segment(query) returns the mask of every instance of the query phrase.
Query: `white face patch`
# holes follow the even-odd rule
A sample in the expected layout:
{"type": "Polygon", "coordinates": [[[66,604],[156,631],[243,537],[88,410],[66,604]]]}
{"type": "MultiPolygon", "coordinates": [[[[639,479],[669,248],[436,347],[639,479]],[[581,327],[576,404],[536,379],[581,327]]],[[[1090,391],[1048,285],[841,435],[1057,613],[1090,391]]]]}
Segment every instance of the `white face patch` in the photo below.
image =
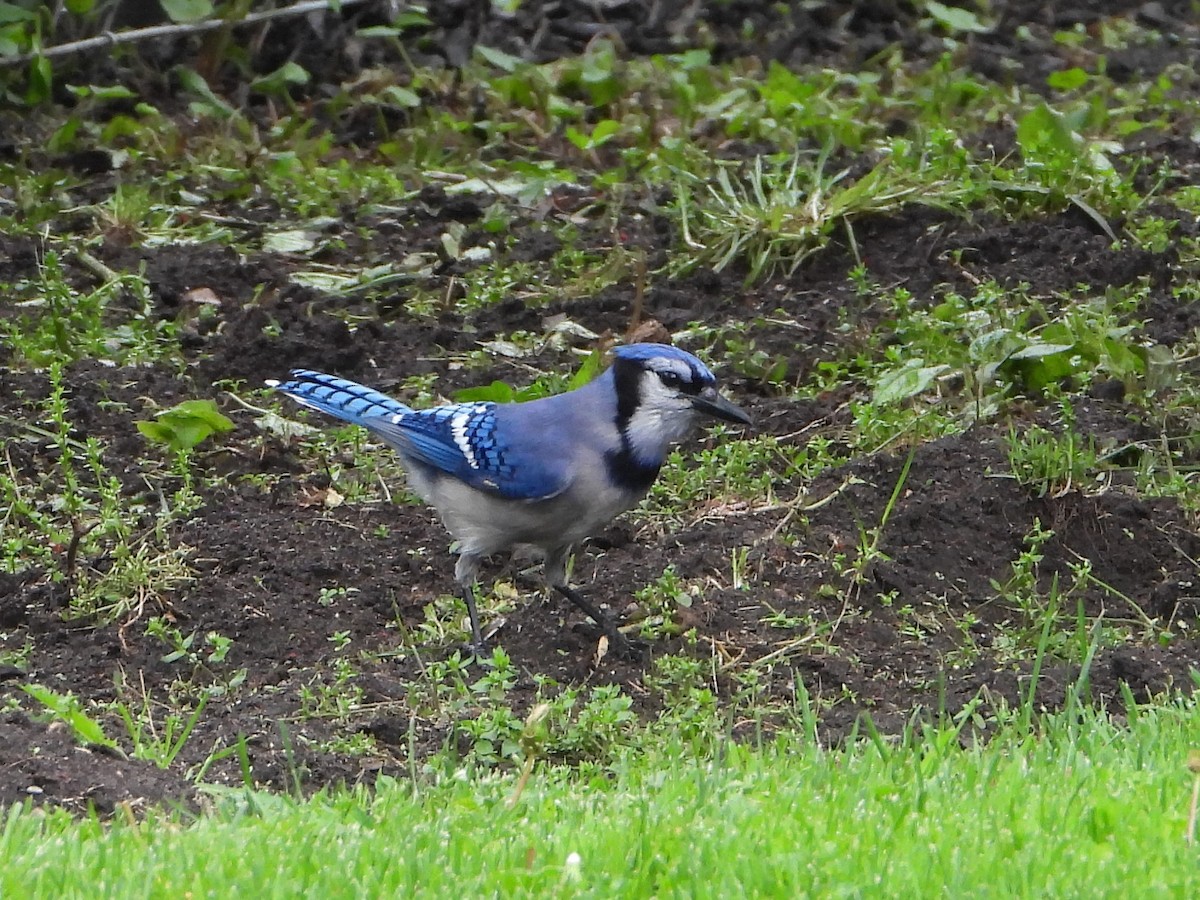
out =
{"type": "MultiPolygon", "coordinates": [[[[661,459],[673,444],[685,439],[691,431],[698,418],[690,397],[664,384],[656,371],[647,370],[642,373],[639,389],[639,402],[627,424],[626,431],[634,453],[644,459],[661,459]]],[[[672,365],[670,371],[677,371],[672,365]]]]}
{"type": "Polygon", "coordinates": [[[691,410],[691,400],[677,388],[665,385],[656,371],[648,370],[642,376],[640,386],[638,411],[644,409],[657,411],[659,415],[668,413],[673,410],[691,410]]]}

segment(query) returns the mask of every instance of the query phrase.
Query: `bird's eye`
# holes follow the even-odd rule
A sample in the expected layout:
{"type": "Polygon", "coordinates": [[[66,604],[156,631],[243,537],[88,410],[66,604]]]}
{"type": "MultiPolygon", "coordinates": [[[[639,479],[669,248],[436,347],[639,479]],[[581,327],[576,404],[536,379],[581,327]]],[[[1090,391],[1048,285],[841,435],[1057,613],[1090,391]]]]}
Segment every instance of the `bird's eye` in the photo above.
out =
{"type": "Polygon", "coordinates": [[[682,383],[682,378],[676,373],[668,371],[664,371],[658,373],[660,379],[663,384],[670,388],[679,388],[682,383]]]}

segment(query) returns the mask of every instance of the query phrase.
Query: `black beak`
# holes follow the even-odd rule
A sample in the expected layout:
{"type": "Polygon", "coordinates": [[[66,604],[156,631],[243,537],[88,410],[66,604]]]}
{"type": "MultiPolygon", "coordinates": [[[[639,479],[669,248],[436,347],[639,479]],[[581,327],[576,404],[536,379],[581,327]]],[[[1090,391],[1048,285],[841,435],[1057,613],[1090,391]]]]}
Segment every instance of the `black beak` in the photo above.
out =
{"type": "Polygon", "coordinates": [[[695,410],[703,414],[727,421],[748,425],[753,423],[748,414],[739,407],[719,394],[714,387],[707,387],[693,399],[692,405],[695,410]]]}

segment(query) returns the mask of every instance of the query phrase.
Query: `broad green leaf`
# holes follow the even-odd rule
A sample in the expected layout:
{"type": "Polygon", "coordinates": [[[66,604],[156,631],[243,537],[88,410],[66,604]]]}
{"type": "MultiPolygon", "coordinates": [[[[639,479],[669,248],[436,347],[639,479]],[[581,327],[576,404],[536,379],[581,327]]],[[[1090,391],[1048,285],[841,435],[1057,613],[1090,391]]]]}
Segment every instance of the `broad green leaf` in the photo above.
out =
{"type": "Polygon", "coordinates": [[[1107,367],[1112,375],[1119,377],[1142,374],[1146,369],[1145,351],[1131,346],[1126,342],[1113,337],[1108,337],[1103,340],[1103,352],[1109,358],[1107,367]]]}
{"type": "Polygon", "coordinates": [[[113,747],[117,744],[105,734],[100,724],[86,714],[77,698],[70,694],[60,694],[39,684],[21,685],[24,691],[46,707],[58,718],[71,728],[77,739],[89,744],[113,747]]]}
{"type": "Polygon", "coordinates": [[[1047,151],[1054,153],[1073,154],[1077,152],[1075,136],[1064,123],[1060,115],[1043,103],[1041,103],[1018,120],[1017,129],[1017,141],[1023,153],[1027,155],[1036,156],[1047,151]]]}
{"type": "Polygon", "coordinates": [[[163,413],[164,416],[186,417],[196,419],[206,423],[216,432],[223,433],[233,430],[234,426],[231,420],[221,414],[212,400],[204,399],[195,399],[182,402],[163,413]]]}
{"type": "Polygon", "coordinates": [[[971,360],[979,362],[1001,362],[1006,358],[1010,348],[1018,342],[1009,328],[999,328],[977,335],[968,346],[968,356],[971,360]]]}
{"type": "Polygon", "coordinates": [[[67,85],[66,90],[76,96],[83,98],[91,98],[101,100],[129,99],[137,96],[133,91],[122,85],[107,85],[103,86],[91,85],[67,85]]]}
{"type": "Polygon", "coordinates": [[[269,93],[281,93],[286,90],[288,85],[300,85],[307,84],[311,78],[310,73],[297,63],[289,61],[274,71],[253,80],[251,84],[254,89],[269,93]]]}
{"type": "Polygon", "coordinates": [[[685,51],[667,58],[680,69],[689,72],[694,70],[703,69],[711,65],[712,55],[710,50],[697,48],[685,51]]]}
{"type": "Polygon", "coordinates": [[[1011,372],[1015,380],[1023,384],[1026,389],[1035,393],[1043,391],[1048,385],[1059,382],[1076,374],[1076,370],[1072,365],[1070,356],[1065,352],[1060,351],[1049,355],[1010,359],[1003,368],[1011,372]]]}
{"type": "Polygon", "coordinates": [[[603,367],[603,355],[600,350],[595,350],[587,357],[579,368],[572,376],[568,384],[568,390],[573,390],[583,386],[591,381],[599,374],[603,367]]]}
{"type": "Polygon", "coordinates": [[[393,21],[394,26],[401,29],[415,27],[425,27],[432,24],[424,10],[419,7],[414,7],[404,10],[397,14],[393,21]]]}
{"type": "Polygon", "coordinates": [[[203,77],[193,69],[182,65],[174,67],[173,72],[179,79],[184,89],[199,96],[205,101],[204,108],[210,112],[226,117],[232,116],[236,110],[216,95],[203,77]]]}
{"type": "Polygon", "coordinates": [[[177,23],[194,23],[210,17],[214,14],[213,3],[209,0],[160,0],[163,10],[171,20],[177,23]]]}
{"type": "Polygon", "coordinates": [[[358,38],[370,38],[375,37],[390,38],[399,37],[402,33],[402,29],[393,26],[376,25],[357,29],[355,33],[358,38]]]}
{"type": "Polygon", "coordinates": [[[554,392],[545,384],[539,380],[515,392],[514,397],[514,401],[522,403],[543,398],[552,395],[554,392]]]}
{"type": "MultiPolygon", "coordinates": [[[[461,252],[461,239],[463,232],[462,228],[458,229],[449,228],[446,232],[442,233],[440,237],[440,242],[443,250],[447,258],[454,260],[459,259],[461,252]]],[[[459,223],[450,223],[453,225],[459,223]]]]}
{"type": "Polygon", "coordinates": [[[514,72],[522,63],[521,59],[494,48],[483,45],[475,45],[474,52],[488,63],[505,72],[510,73],[514,72]]]}
{"type": "Polygon", "coordinates": [[[160,412],[153,421],[138,421],[135,426],[150,441],[163,444],[177,451],[191,449],[214,433],[223,433],[233,429],[233,423],[218,411],[212,400],[190,400],[181,403],[170,409],[160,412]]]}
{"type": "Polygon", "coordinates": [[[36,56],[30,62],[28,81],[25,97],[26,102],[33,106],[50,97],[53,83],[51,62],[45,56],[36,56]]]}
{"type": "Polygon", "coordinates": [[[181,418],[165,416],[156,423],[164,428],[169,436],[165,442],[170,447],[175,450],[184,450],[193,448],[211,434],[213,430],[200,420],[183,417],[181,418]]]}
{"type": "Polygon", "coordinates": [[[1052,321],[1039,331],[1036,340],[1042,344],[1068,344],[1072,345],[1076,344],[1075,335],[1070,328],[1064,321],[1052,321]]]}
{"type": "Polygon", "coordinates": [[[1012,353],[1008,358],[1015,361],[1022,360],[1037,359],[1069,351],[1075,348],[1074,343],[1064,344],[1034,342],[1012,353]]]}
{"type": "MultiPolygon", "coordinates": [[[[530,188],[532,181],[519,177],[512,177],[488,182],[478,178],[469,178],[461,182],[448,184],[445,188],[445,192],[449,195],[478,193],[489,194],[511,197],[517,197],[530,188]]],[[[547,187],[562,182],[554,181],[538,182],[538,196],[542,195],[547,187]]]]}
{"type": "Polygon", "coordinates": [[[361,283],[357,274],[333,271],[295,271],[288,274],[288,280],[296,284],[332,294],[343,294],[361,287],[361,283]]]}
{"type": "Polygon", "coordinates": [[[0,25],[33,20],[36,16],[31,11],[23,8],[12,3],[0,3],[0,25]]]}
{"type": "Polygon", "coordinates": [[[496,402],[500,403],[515,402],[515,390],[505,382],[495,380],[489,385],[463,389],[455,392],[453,396],[456,402],[496,402]]]}
{"type": "Polygon", "coordinates": [[[613,137],[618,131],[620,127],[619,123],[610,119],[605,119],[597,123],[592,132],[591,137],[592,146],[598,146],[604,143],[613,137]]]}
{"type": "Polygon", "coordinates": [[[607,119],[596,124],[590,135],[582,132],[572,126],[567,127],[565,135],[575,146],[582,150],[590,150],[607,142],[616,134],[620,127],[616,121],[607,119]]]}
{"type": "Polygon", "coordinates": [[[141,420],[134,423],[138,429],[146,438],[155,443],[170,444],[174,438],[175,434],[174,430],[164,423],[156,421],[141,420]]]}
{"type": "Polygon", "coordinates": [[[589,136],[572,126],[568,126],[564,133],[566,138],[576,147],[581,150],[587,150],[590,145],[590,140],[589,136]]]}
{"type": "Polygon", "coordinates": [[[115,115],[110,119],[101,132],[101,140],[103,144],[111,145],[117,138],[141,135],[145,133],[145,125],[132,117],[124,115],[115,115]]]}
{"type": "Polygon", "coordinates": [[[982,386],[991,386],[996,379],[996,375],[1003,363],[1002,359],[988,362],[978,368],[974,374],[977,383],[982,386]]]}
{"type": "Polygon", "coordinates": [[[388,102],[401,107],[408,108],[416,108],[421,106],[421,99],[416,93],[409,89],[401,86],[392,85],[387,87],[381,92],[381,96],[388,102]]]}
{"type": "Polygon", "coordinates": [[[882,405],[899,402],[915,396],[927,390],[934,382],[938,376],[949,370],[949,366],[945,365],[926,366],[921,358],[908,361],[898,368],[883,374],[876,384],[873,394],[873,402],[882,405]]]}
{"type": "Polygon", "coordinates": [[[624,94],[626,89],[624,82],[616,76],[617,58],[612,44],[606,41],[591,44],[591,50],[580,60],[581,68],[577,71],[579,82],[589,95],[593,105],[600,107],[605,106],[624,94]]]}
{"type": "Polygon", "coordinates": [[[71,116],[53,133],[47,143],[47,147],[51,152],[58,153],[66,152],[73,148],[78,130],[82,123],[79,117],[71,116]]]}
{"type": "Polygon", "coordinates": [[[315,232],[300,229],[272,232],[266,235],[263,241],[263,249],[268,252],[281,253],[304,253],[311,250],[316,246],[319,236],[315,232]]]}
{"type": "Polygon", "coordinates": [[[947,6],[934,0],[926,0],[924,6],[929,15],[942,26],[952,33],[970,32],[977,33],[985,33],[991,30],[989,26],[985,25],[973,11],[957,7],[947,6]]]}
{"type": "Polygon", "coordinates": [[[1050,87],[1061,90],[1072,90],[1084,86],[1088,81],[1090,77],[1085,70],[1078,67],[1074,67],[1052,73],[1047,78],[1047,83],[1050,87]]]}
{"type": "Polygon", "coordinates": [[[785,66],[774,60],[770,63],[766,80],[759,89],[768,106],[768,111],[772,117],[780,117],[794,107],[800,107],[816,93],[816,85],[803,80],[785,66]]]}
{"type": "Polygon", "coordinates": [[[1171,350],[1165,346],[1156,344],[1146,349],[1145,376],[1147,389],[1151,392],[1167,389],[1175,386],[1178,380],[1178,366],[1171,350]]]}

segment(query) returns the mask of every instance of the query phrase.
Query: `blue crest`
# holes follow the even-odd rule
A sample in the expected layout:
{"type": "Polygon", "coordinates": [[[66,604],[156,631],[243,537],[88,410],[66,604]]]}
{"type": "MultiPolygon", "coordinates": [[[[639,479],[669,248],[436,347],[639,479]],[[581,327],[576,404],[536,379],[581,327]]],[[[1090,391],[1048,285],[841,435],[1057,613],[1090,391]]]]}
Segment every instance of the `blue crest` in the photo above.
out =
{"type": "Polygon", "coordinates": [[[684,350],[670,345],[655,343],[637,343],[615,347],[612,352],[619,359],[640,363],[645,368],[653,369],[655,361],[682,363],[690,370],[692,383],[703,384],[714,384],[716,380],[714,375],[699,358],[684,350]]]}

